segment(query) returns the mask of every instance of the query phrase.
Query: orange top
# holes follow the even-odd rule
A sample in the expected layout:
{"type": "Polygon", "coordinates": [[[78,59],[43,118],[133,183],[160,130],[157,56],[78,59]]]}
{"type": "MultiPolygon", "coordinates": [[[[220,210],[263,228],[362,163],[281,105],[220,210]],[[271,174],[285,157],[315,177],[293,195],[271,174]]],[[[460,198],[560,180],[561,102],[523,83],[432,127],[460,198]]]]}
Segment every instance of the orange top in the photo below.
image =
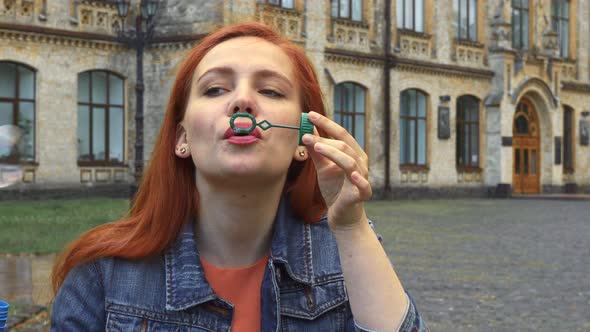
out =
{"type": "Polygon", "coordinates": [[[254,331],[258,332],[262,329],[260,325],[261,319],[261,302],[260,297],[261,287],[269,254],[267,253],[264,257],[252,265],[240,268],[221,268],[206,262],[202,257],[201,262],[204,269],[206,278],[216,294],[234,305],[234,313],[232,327],[232,332],[247,332],[254,331]]]}

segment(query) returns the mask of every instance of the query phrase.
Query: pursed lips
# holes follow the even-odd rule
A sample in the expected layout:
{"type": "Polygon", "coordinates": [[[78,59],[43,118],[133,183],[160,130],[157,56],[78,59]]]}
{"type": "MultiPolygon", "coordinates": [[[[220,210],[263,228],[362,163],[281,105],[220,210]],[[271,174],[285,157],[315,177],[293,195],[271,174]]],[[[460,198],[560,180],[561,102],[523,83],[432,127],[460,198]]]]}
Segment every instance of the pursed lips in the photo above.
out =
{"type": "MultiPolygon", "coordinates": [[[[253,136],[259,139],[263,139],[260,131],[257,126],[256,128],[255,126],[254,130],[247,135],[241,135],[244,136],[253,136]]],[[[227,139],[234,136],[238,136],[230,126],[225,132],[223,138],[227,139]]],[[[241,122],[243,123],[234,123],[235,128],[249,128],[251,127],[251,123],[247,123],[241,122]]]]}

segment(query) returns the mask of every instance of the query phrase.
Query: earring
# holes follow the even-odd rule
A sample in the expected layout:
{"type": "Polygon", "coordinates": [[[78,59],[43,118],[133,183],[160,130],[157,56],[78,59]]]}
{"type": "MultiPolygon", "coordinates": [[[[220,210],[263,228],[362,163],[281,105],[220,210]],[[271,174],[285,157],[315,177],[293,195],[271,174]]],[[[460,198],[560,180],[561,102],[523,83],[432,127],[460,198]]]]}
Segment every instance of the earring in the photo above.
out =
{"type": "Polygon", "coordinates": [[[299,156],[304,157],[305,155],[305,151],[304,150],[300,150],[299,152],[299,156]]]}
{"type": "Polygon", "coordinates": [[[184,147],[183,146],[180,150],[181,154],[185,154],[186,152],[186,148],[184,147]]]}

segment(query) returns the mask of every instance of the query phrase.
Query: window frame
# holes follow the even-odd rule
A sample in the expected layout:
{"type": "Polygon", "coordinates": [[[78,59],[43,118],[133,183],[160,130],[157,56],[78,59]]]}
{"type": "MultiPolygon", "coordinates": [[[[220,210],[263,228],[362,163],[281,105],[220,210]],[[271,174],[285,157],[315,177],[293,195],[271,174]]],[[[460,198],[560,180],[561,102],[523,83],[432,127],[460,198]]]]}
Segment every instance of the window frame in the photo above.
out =
{"type": "Polygon", "coordinates": [[[397,29],[403,31],[410,31],[421,34],[426,34],[426,17],[425,13],[426,9],[426,4],[427,6],[426,0],[397,0],[402,2],[402,8],[400,9],[397,5],[400,3],[396,3],[396,10],[397,12],[401,11],[402,22],[398,21],[396,16],[397,24],[397,29]],[[416,16],[417,18],[416,9],[416,1],[422,1],[422,30],[420,31],[416,29],[416,16]],[[406,6],[410,1],[412,5],[412,28],[406,27],[406,6]]]}
{"type": "Polygon", "coordinates": [[[552,0],[551,13],[551,23],[553,31],[557,33],[558,37],[559,51],[560,57],[567,58],[570,56],[569,48],[571,43],[571,0],[552,0]],[[562,23],[567,29],[567,34],[568,36],[566,45],[563,44],[564,39],[561,36],[561,31],[562,23]],[[556,8],[556,3],[559,8],[557,11],[563,13],[564,9],[567,5],[567,9],[568,17],[561,16],[553,10],[556,8]]]}
{"type": "MultiPolygon", "coordinates": [[[[409,168],[424,169],[428,169],[428,125],[429,103],[429,95],[420,89],[411,88],[403,90],[400,94],[400,112],[399,110],[400,129],[404,121],[408,121],[408,127],[414,122],[415,129],[414,146],[413,145],[415,159],[408,163],[409,155],[404,158],[406,162],[402,163],[401,154],[410,151],[411,147],[407,149],[402,145],[402,137],[400,136],[399,145],[400,147],[400,168],[405,169],[409,168]],[[415,99],[416,111],[415,116],[410,115],[411,112],[408,110],[407,115],[403,115],[402,109],[403,107],[403,95],[411,91],[416,91],[416,101],[415,99]],[[419,158],[419,121],[423,120],[425,128],[424,137],[425,144],[424,159],[423,165],[418,162],[419,158]],[[419,108],[418,104],[419,94],[425,97],[425,108],[423,117],[419,116],[419,108]]],[[[407,136],[405,144],[409,144],[410,140],[409,139],[410,131],[405,132],[407,136]]],[[[400,134],[401,136],[401,128],[400,130],[400,134]]]]}
{"type": "MultiPolygon", "coordinates": [[[[454,35],[455,39],[462,41],[478,43],[478,22],[479,24],[478,12],[479,8],[477,0],[459,0],[455,0],[458,4],[457,8],[458,16],[453,18],[457,23],[457,28],[454,35]],[[461,22],[462,14],[461,10],[463,1],[467,3],[465,16],[467,25],[465,30],[467,37],[461,37],[461,22]],[[471,38],[470,19],[471,8],[470,7],[472,1],[476,2],[475,3],[474,28],[475,30],[473,39],[471,38]]],[[[453,16],[455,13],[453,10],[453,16]]]]}
{"type": "Polygon", "coordinates": [[[463,95],[457,98],[456,107],[456,166],[459,171],[481,171],[481,102],[479,98],[471,95],[463,95]],[[465,143],[464,138],[465,128],[469,126],[468,147],[469,154],[466,157],[464,149],[465,143]],[[466,111],[470,112],[474,111],[477,112],[477,121],[466,121],[466,111]],[[471,132],[475,129],[477,129],[477,135],[478,139],[477,144],[473,144],[471,132]],[[472,163],[471,158],[475,146],[477,149],[477,163],[472,163]],[[468,108],[472,106],[475,105],[475,110],[468,108]]]}
{"type": "Polygon", "coordinates": [[[512,36],[512,47],[516,49],[523,50],[529,50],[531,41],[530,38],[531,29],[530,28],[531,24],[530,15],[530,5],[529,0],[512,0],[511,26],[512,36]],[[520,30],[520,45],[516,45],[515,38],[516,34],[514,33],[515,21],[515,10],[520,12],[519,16],[520,20],[519,22],[520,30]],[[527,20],[526,31],[526,35],[523,31],[523,12],[526,13],[527,20]],[[521,6],[515,6],[515,1],[519,2],[521,6]],[[526,46],[523,42],[523,37],[526,37],[526,46]],[[527,3],[526,7],[523,6],[522,3],[527,3]]]}
{"type": "Polygon", "coordinates": [[[347,20],[352,22],[363,23],[364,21],[364,0],[332,0],[330,3],[330,16],[334,19],[347,20]],[[360,2],[361,9],[360,16],[360,20],[353,19],[353,2],[357,1],[360,2]],[[340,15],[340,9],[342,1],[348,1],[349,15],[346,17],[340,15]],[[333,15],[334,9],[333,11],[334,1],[338,7],[336,9],[337,15],[333,15]]]}
{"type": "Polygon", "coordinates": [[[348,116],[352,117],[352,128],[350,134],[358,141],[356,134],[356,116],[360,115],[364,117],[364,125],[362,129],[363,139],[363,145],[359,144],[365,151],[367,147],[367,88],[360,84],[355,82],[350,81],[346,81],[336,84],[334,87],[334,119],[336,119],[336,114],[340,114],[340,120],[342,121],[337,122],[340,126],[344,127],[343,118],[344,116],[348,116]],[[344,94],[340,93],[341,98],[340,103],[342,110],[337,110],[335,101],[336,97],[336,89],[344,89],[344,85],[350,85],[352,88],[352,103],[353,109],[350,111],[344,111],[345,99],[344,94]],[[365,103],[363,112],[357,112],[356,107],[356,89],[360,89],[364,95],[364,99],[365,103]]]}
{"type": "Polygon", "coordinates": [[[126,144],[125,140],[126,136],[126,110],[125,106],[126,102],[125,79],[123,76],[111,71],[98,69],[100,70],[90,70],[78,73],[78,90],[80,87],[80,76],[87,73],[89,76],[88,86],[89,92],[88,97],[90,102],[81,102],[77,99],[77,113],[79,117],[79,106],[87,106],[89,114],[89,160],[81,159],[79,155],[77,157],[77,162],[79,166],[126,166],[126,144]],[[110,112],[111,107],[121,107],[123,115],[123,122],[122,161],[110,161],[110,112]],[[93,111],[94,107],[105,108],[105,160],[98,160],[94,159],[93,111]],[[92,75],[96,72],[106,73],[106,103],[93,103],[92,75]],[[122,104],[110,104],[110,76],[114,76],[122,80],[122,104]]]}
{"type": "Polygon", "coordinates": [[[293,7],[285,7],[283,4],[283,0],[275,0],[278,1],[278,4],[272,3],[271,4],[270,0],[264,0],[264,3],[267,5],[283,8],[281,9],[295,9],[295,5],[296,0],[292,0],[293,7]]]}
{"type": "Polygon", "coordinates": [[[0,61],[0,64],[11,64],[15,66],[15,98],[0,97],[0,102],[8,103],[12,103],[12,125],[18,127],[20,108],[20,102],[28,102],[33,104],[33,123],[32,127],[33,131],[32,135],[33,137],[33,153],[32,160],[22,160],[18,147],[14,148],[9,157],[5,158],[0,158],[0,163],[13,164],[23,164],[36,165],[36,111],[37,69],[22,63],[11,61],[0,61]],[[32,72],[33,76],[33,99],[25,98],[20,98],[20,77],[19,66],[32,72]]]}

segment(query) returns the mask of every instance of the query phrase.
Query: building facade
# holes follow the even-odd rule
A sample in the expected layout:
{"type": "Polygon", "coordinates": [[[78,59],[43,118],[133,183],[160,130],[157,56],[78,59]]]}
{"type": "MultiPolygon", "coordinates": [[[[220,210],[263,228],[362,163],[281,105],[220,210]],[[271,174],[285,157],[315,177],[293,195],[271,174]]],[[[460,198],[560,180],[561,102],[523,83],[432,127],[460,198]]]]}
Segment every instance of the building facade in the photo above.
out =
{"type": "MultiPolygon", "coordinates": [[[[146,164],[161,125],[173,80],[183,57],[202,37],[216,28],[243,21],[259,21],[271,26],[305,49],[319,76],[329,116],[349,130],[366,151],[370,161],[370,180],[376,192],[394,197],[429,194],[444,195],[509,195],[513,193],[590,192],[590,25],[590,2],[579,0],[241,0],[163,0],[156,15],[156,34],[144,57],[144,130],[142,142],[146,164]]],[[[22,166],[22,182],[12,186],[12,193],[57,188],[120,188],[134,182],[136,85],[136,52],[116,39],[116,28],[122,24],[114,4],[108,1],[56,0],[0,0],[0,125],[18,125],[23,133],[16,149],[0,151],[0,162],[22,166]]],[[[139,10],[133,0],[131,12],[139,10]]]]}

